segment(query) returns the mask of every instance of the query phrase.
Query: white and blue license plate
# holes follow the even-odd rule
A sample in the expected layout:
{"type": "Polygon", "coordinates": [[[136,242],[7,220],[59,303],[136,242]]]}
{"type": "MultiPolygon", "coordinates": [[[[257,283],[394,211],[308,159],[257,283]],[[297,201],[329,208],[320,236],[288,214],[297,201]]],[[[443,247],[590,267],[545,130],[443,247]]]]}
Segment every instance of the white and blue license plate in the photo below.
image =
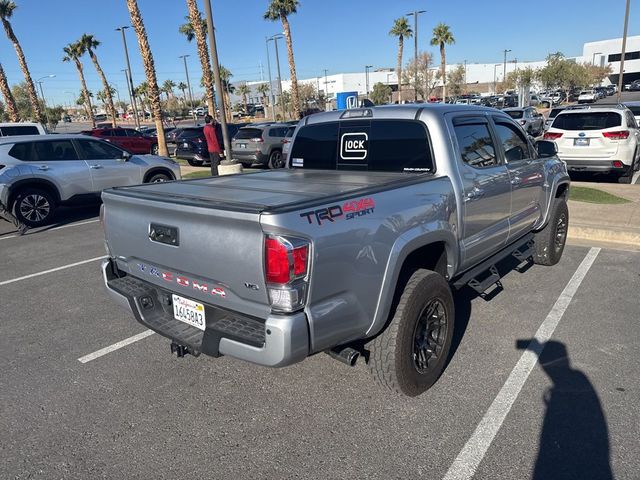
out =
{"type": "Polygon", "coordinates": [[[205,311],[204,305],[186,298],[173,294],[172,297],[174,317],[177,320],[197,328],[204,331],[206,326],[205,311]]]}
{"type": "Polygon", "coordinates": [[[590,139],[586,138],[577,138],[575,139],[574,140],[574,146],[589,146],[590,142],[590,139]]]}
{"type": "Polygon", "coordinates": [[[239,148],[242,149],[246,149],[246,144],[239,144],[239,148]]]}
{"type": "Polygon", "coordinates": [[[184,144],[183,142],[183,148],[189,148],[189,144],[185,142],[184,144]]]}

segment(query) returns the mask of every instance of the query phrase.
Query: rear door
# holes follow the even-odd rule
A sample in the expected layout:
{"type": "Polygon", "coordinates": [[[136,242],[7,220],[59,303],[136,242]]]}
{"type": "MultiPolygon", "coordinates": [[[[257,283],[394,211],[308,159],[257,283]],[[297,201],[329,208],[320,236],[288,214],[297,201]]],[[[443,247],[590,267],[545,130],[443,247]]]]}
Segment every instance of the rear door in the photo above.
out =
{"type": "Polygon", "coordinates": [[[519,127],[505,117],[493,116],[494,127],[499,144],[500,153],[504,158],[509,175],[512,190],[511,198],[510,224],[508,241],[515,240],[530,230],[539,219],[542,214],[542,205],[541,201],[544,180],[542,160],[538,159],[534,149],[529,143],[519,127]]]}
{"type": "Polygon", "coordinates": [[[555,119],[552,127],[563,131],[562,137],[555,139],[558,149],[558,154],[563,160],[591,158],[596,159],[607,159],[617,155],[618,143],[603,136],[603,132],[621,130],[622,118],[620,113],[612,111],[581,110],[572,112],[562,112],[555,119]]]}
{"type": "Polygon", "coordinates": [[[91,179],[94,192],[100,192],[106,188],[130,185],[142,183],[142,171],[141,167],[134,163],[126,160],[123,156],[123,151],[109,143],[90,139],[76,139],[75,141],[81,156],[85,159],[91,173],[91,179]]]}
{"type": "Polygon", "coordinates": [[[507,242],[509,231],[509,220],[511,212],[511,186],[509,172],[496,148],[497,143],[493,137],[488,119],[483,116],[457,116],[452,119],[453,128],[457,142],[458,167],[463,189],[463,229],[462,233],[464,254],[463,261],[463,268],[469,267],[501,249],[507,242]]]}

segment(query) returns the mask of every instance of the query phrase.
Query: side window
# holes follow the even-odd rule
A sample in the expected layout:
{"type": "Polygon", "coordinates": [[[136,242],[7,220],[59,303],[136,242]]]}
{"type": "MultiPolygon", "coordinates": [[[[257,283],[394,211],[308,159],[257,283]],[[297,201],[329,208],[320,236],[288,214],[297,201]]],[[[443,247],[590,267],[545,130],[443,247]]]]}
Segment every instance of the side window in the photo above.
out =
{"type": "Polygon", "coordinates": [[[495,125],[497,134],[503,148],[505,155],[506,162],[513,162],[530,158],[530,155],[527,141],[517,127],[505,122],[496,121],[495,125]]]}
{"type": "Polygon", "coordinates": [[[370,144],[371,156],[368,162],[368,169],[375,171],[400,172],[433,172],[435,169],[426,129],[422,122],[412,121],[379,120],[371,122],[371,139],[370,144]]]}
{"type": "Polygon", "coordinates": [[[633,128],[637,128],[637,123],[634,116],[631,112],[627,112],[627,119],[628,127],[633,128]]]}
{"type": "Polygon", "coordinates": [[[111,135],[117,137],[123,137],[127,136],[127,135],[124,129],[114,129],[116,130],[111,130],[111,135]]]}
{"type": "Polygon", "coordinates": [[[454,120],[454,129],[461,154],[462,159],[464,163],[475,168],[483,168],[497,166],[499,162],[496,156],[495,149],[488,127],[487,123],[461,123],[456,125],[454,120]]]}
{"type": "Polygon", "coordinates": [[[57,140],[55,141],[42,141],[34,143],[36,154],[39,161],[69,161],[78,160],[77,154],[70,140],[57,140]]]}
{"type": "Polygon", "coordinates": [[[110,159],[118,159],[122,158],[123,151],[105,142],[90,140],[77,140],[81,152],[82,152],[85,159],[99,160],[110,159]]]}
{"type": "Polygon", "coordinates": [[[33,143],[30,142],[15,143],[8,153],[12,157],[24,161],[34,161],[38,159],[34,155],[33,143]]]}
{"type": "Polygon", "coordinates": [[[124,133],[124,135],[131,137],[139,137],[143,135],[139,132],[135,130],[129,129],[123,129],[124,133]]]}

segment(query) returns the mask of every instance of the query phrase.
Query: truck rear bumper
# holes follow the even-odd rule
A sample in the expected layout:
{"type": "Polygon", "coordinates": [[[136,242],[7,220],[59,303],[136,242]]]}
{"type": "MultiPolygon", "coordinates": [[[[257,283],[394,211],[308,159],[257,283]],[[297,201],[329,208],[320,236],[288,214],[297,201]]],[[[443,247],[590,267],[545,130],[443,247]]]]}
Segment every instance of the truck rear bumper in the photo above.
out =
{"type": "Polygon", "coordinates": [[[211,305],[205,304],[206,321],[207,325],[204,331],[174,319],[171,303],[171,292],[120,271],[111,260],[105,260],[102,265],[103,277],[107,289],[110,295],[118,304],[132,312],[138,322],[179,344],[187,346],[194,352],[200,352],[215,357],[226,355],[268,367],[282,367],[301,361],[309,355],[309,334],[307,318],[303,312],[289,315],[271,315],[265,320],[252,318],[235,312],[230,312],[211,305]]]}

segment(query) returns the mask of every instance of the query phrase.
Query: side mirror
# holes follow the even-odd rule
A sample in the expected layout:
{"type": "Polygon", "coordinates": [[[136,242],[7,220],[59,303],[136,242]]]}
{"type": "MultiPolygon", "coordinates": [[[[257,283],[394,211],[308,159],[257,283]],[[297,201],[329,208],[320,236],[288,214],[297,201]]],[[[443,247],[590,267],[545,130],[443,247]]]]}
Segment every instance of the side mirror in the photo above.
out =
{"type": "Polygon", "coordinates": [[[129,152],[123,151],[120,160],[124,162],[128,162],[131,157],[131,155],[129,152]]]}
{"type": "Polygon", "coordinates": [[[554,141],[542,140],[538,140],[535,145],[537,150],[539,158],[546,158],[555,156],[557,153],[557,146],[554,141]]]}

